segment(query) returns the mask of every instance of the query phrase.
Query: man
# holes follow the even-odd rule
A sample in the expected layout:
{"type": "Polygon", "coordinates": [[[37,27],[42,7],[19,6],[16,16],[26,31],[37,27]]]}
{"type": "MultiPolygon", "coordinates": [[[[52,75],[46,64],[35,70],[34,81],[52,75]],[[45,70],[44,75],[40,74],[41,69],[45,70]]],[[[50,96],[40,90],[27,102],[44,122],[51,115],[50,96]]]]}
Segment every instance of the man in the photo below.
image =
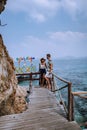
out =
{"type": "Polygon", "coordinates": [[[48,84],[48,89],[51,90],[51,86],[50,79],[52,79],[52,75],[53,65],[51,58],[51,54],[48,54],[46,55],[47,59],[47,65],[46,63],[47,67],[47,72],[45,76],[45,78],[48,84]]]}

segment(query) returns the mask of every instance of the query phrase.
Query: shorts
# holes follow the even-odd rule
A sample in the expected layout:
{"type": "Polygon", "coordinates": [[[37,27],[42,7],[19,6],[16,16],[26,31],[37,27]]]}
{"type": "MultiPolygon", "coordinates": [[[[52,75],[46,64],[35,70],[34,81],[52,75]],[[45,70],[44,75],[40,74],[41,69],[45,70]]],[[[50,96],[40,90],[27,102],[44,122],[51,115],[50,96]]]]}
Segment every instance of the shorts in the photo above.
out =
{"type": "Polygon", "coordinates": [[[40,69],[40,73],[42,74],[46,74],[46,69],[40,69]]]}
{"type": "Polygon", "coordinates": [[[52,73],[47,71],[46,75],[45,76],[45,77],[50,78],[52,78],[52,73]]]}

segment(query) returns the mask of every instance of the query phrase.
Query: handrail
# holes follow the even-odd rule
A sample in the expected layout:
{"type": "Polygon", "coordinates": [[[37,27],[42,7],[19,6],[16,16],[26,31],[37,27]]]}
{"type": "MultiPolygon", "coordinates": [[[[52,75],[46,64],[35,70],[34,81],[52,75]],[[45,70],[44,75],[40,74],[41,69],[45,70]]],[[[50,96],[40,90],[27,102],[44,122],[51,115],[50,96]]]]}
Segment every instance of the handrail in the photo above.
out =
{"type": "Polygon", "coordinates": [[[63,89],[69,86],[67,85],[66,85],[62,87],[54,90],[51,91],[54,92],[55,92],[63,89]]]}
{"type": "Polygon", "coordinates": [[[62,78],[57,76],[53,71],[52,73],[54,76],[55,77],[60,80],[66,83],[71,83],[71,82],[66,80],[62,78]]]}
{"type": "MultiPolygon", "coordinates": [[[[54,92],[58,91],[58,92],[63,89],[67,87],[68,87],[68,119],[69,121],[73,121],[74,117],[74,113],[73,115],[74,111],[73,103],[74,99],[73,101],[75,95],[76,96],[77,96],[81,98],[87,99],[87,95],[81,95],[83,94],[87,94],[87,91],[84,91],[72,92],[72,83],[66,80],[61,78],[62,77],[58,77],[55,73],[52,73],[55,78],[65,83],[66,83],[68,84],[60,88],[58,88],[52,91],[54,92]]],[[[63,103],[64,108],[65,106],[63,101],[63,103]]]]}
{"type": "MultiPolygon", "coordinates": [[[[64,102],[61,94],[60,91],[57,92],[59,93],[59,96],[63,106],[66,113],[66,114],[68,114],[68,112],[64,102]]],[[[56,88],[58,88],[57,84],[54,78],[55,86],[56,88]]],[[[55,90],[51,92],[55,92],[55,90]]],[[[58,90],[58,89],[57,89],[58,90]]]]}
{"type": "MultiPolygon", "coordinates": [[[[40,75],[40,72],[32,72],[28,73],[17,73],[16,76],[25,76],[23,77],[21,77],[21,80],[20,81],[27,80],[31,81],[29,83],[29,90],[31,93],[32,89],[32,81],[35,80],[40,80],[40,76],[39,78],[33,77],[33,75],[40,75]],[[30,77],[24,77],[27,76],[28,76],[30,77]]],[[[19,77],[16,78],[18,78],[18,82],[19,81],[19,77]]]]}
{"type": "Polygon", "coordinates": [[[87,94],[87,91],[81,91],[77,92],[72,92],[73,95],[83,94],[87,94]]]}
{"type": "Polygon", "coordinates": [[[72,92],[73,97],[74,96],[77,96],[81,98],[87,99],[87,96],[81,96],[81,94],[87,94],[87,91],[81,91],[77,92],[72,92]]]}
{"type": "MultiPolygon", "coordinates": [[[[58,91],[67,87],[68,89],[68,111],[67,109],[68,113],[68,115],[66,111],[66,113],[68,117],[69,122],[70,121],[73,121],[73,96],[71,92],[73,91],[71,91],[72,85],[72,83],[71,82],[66,80],[62,78],[57,76],[56,74],[52,72],[52,75],[57,79],[65,83],[66,83],[68,84],[62,87],[57,89],[58,90],[52,90],[54,91],[58,91]]],[[[65,110],[65,105],[63,101],[62,100],[64,108],[65,110]]]]}
{"type": "Polygon", "coordinates": [[[32,74],[33,75],[40,74],[40,72],[31,72],[29,73],[16,73],[16,76],[23,75],[31,75],[32,74]]]}

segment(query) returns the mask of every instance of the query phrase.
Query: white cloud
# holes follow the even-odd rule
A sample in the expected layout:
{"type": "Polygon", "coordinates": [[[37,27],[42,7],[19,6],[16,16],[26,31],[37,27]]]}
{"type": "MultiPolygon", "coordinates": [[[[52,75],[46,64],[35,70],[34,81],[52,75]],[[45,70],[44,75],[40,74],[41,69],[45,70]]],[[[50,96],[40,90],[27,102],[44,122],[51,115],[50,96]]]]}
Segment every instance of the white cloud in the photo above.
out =
{"type": "Polygon", "coordinates": [[[31,17],[37,20],[37,22],[44,22],[46,19],[44,15],[42,14],[40,14],[35,12],[31,14],[31,17]]]}
{"type": "Polygon", "coordinates": [[[58,3],[60,3],[56,0],[15,0],[15,2],[14,2],[11,0],[8,1],[8,6],[7,4],[8,9],[9,9],[16,12],[24,12],[28,14],[30,17],[31,15],[31,18],[35,19],[40,22],[46,21],[44,20],[46,19],[50,16],[55,14],[55,13],[58,8],[58,3]]]}
{"type": "Polygon", "coordinates": [[[87,16],[87,0],[61,0],[61,6],[65,11],[66,13],[70,15],[73,19],[77,19],[78,17],[82,15],[87,16]]]}
{"type": "Polygon", "coordinates": [[[39,38],[40,37],[31,36],[27,36],[23,38],[22,42],[21,42],[15,46],[16,42],[15,44],[11,44],[9,47],[9,51],[12,51],[12,57],[16,57],[14,58],[21,56],[34,56],[39,58],[45,56],[47,52],[48,53],[51,53],[53,58],[68,56],[76,56],[78,57],[83,56],[87,56],[87,33],[74,32],[68,31],[66,32],[54,32],[48,33],[50,34],[46,36],[45,39],[39,38]],[[21,47],[21,52],[20,50],[21,47]]]}
{"type": "Polygon", "coordinates": [[[8,4],[7,5],[8,9],[10,9],[16,12],[21,12],[21,11],[26,13],[30,16],[32,17],[30,18],[36,19],[38,21],[42,22],[44,21],[51,16],[53,16],[61,11],[62,8],[65,12],[66,13],[70,15],[70,17],[72,17],[74,19],[81,15],[82,14],[83,16],[87,16],[87,0],[16,0],[13,2],[12,0],[8,0],[8,4]]]}
{"type": "Polygon", "coordinates": [[[68,13],[70,15],[72,15],[70,16],[74,18],[78,10],[78,8],[76,0],[62,0],[61,4],[63,9],[64,9],[64,11],[68,13]]]}
{"type": "Polygon", "coordinates": [[[59,32],[49,33],[49,37],[54,40],[57,41],[64,42],[68,41],[66,42],[80,41],[86,39],[87,39],[87,33],[75,32],[69,31],[65,31],[67,32],[59,32]]]}

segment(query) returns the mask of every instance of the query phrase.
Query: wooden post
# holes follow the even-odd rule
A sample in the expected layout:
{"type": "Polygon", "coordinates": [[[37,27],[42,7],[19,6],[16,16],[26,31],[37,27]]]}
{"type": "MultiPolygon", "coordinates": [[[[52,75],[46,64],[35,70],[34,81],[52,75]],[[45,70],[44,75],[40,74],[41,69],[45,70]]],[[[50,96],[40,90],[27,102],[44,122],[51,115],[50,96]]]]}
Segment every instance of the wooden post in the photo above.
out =
{"type": "Polygon", "coordinates": [[[52,84],[52,91],[56,90],[55,89],[54,77],[53,73],[52,76],[52,82],[51,80],[52,84]]]}
{"type": "Polygon", "coordinates": [[[72,83],[69,82],[68,85],[68,119],[69,121],[73,121],[73,96],[71,92],[72,83]]]}
{"type": "Polygon", "coordinates": [[[30,94],[32,91],[32,71],[30,74],[30,79],[29,88],[30,94]]]}

